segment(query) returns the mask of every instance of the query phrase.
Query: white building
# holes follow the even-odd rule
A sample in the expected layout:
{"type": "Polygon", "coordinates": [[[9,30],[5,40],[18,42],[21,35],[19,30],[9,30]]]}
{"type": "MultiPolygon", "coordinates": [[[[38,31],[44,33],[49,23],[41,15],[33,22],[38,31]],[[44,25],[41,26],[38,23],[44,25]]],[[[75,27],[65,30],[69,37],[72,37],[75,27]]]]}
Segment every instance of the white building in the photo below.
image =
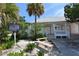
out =
{"type": "Polygon", "coordinates": [[[79,38],[79,22],[75,23],[70,23],[66,22],[65,18],[63,17],[52,17],[48,18],[38,19],[37,22],[44,25],[43,32],[44,33],[48,36],[51,35],[51,37],[56,38],[70,38],[70,34],[72,37],[74,36],[78,38],[79,38]]]}

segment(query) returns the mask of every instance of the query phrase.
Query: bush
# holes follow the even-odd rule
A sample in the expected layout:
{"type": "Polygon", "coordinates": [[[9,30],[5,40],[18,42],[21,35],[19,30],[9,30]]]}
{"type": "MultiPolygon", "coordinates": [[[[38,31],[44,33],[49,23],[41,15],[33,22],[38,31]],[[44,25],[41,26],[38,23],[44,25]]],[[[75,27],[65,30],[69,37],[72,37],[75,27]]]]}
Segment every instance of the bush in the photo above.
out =
{"type": "Polygon", "coordinates": [[[38,35],[37,33],[37,38],[41,38],[46,36],[45,35],[41,33],[39,33],[38,35]]]}
{"type": "MultiPolygon", "coordinates": [[[[38,35],[37,33],[37,38],[41,38],[46,37],[44,34],[40,33],[38,35]]],[[[35,40],[35,35],[32,35],[31,38],[33,40],[35,40]]]]}
{"type": "Polygon", "coordinates": [[[14,41],[9,41],[7,42],[2,44],[1,46],[3,50],[6,49],[7,49],[11,48],[14,43],[14,41]]]}
{"type": "Polygon", "coordinates": [[[27,39],[27,32],[23,31],[17,32],[17,35],[16,36],[18,40],[23,39],[27,39]]]}
{"type": "Polygon", "coordinates": [[[0,45],[0,57],[2,54],[2,47],[0,45]]]}
{"type": "Polygon", "coordinates": [[[24,55],[23,51],[19,51],[21,52],[11,52],[7,55],[10,56],[24,56],[24,55]]]}
{"type": "Polygon", "coordinates": [[[29,43],[25,49],[23,50],[27,51],[31,51],[36,47],[35,43],[29,43]]]}
{"type": "Polygon", "coordinates": [[[37,55],[40,56],[44,56],[44,51],[38,51],[37,55]]]}
{"type": "Polygon", "coordinates": [[[1,52],[2,48],[0,45],[0,50],[1,52]]]}
{"type": "Polygon", "coordinates": [[[27,39],[27,32],[25,32],[21,34],[21,39],[27,39]]]}
{"type": "Polygon", "coordinates": [[[0,35],[0,43],[3,43],[7,41],[8,39],[8,32],[6,31],[2,31],[0,35]]]}

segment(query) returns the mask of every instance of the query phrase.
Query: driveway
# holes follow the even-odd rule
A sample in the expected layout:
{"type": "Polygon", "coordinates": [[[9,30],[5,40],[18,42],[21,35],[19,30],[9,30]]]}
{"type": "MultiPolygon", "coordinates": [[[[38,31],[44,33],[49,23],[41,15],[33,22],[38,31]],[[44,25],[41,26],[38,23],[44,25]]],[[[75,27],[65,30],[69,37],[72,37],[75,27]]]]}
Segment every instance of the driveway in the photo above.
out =
{"type": "MultiPolygon", "coordinates": [[[[74,49],[70,47],[70,44],[69,46],[65,40],[57,39],[52,39],[52,41],[56,46],[60,52],[61,52],[63,56],[79,56],[79,50],[74,49]]],[[[78,46],[78,48],[79,48],[79,47],[78,46]]]]}

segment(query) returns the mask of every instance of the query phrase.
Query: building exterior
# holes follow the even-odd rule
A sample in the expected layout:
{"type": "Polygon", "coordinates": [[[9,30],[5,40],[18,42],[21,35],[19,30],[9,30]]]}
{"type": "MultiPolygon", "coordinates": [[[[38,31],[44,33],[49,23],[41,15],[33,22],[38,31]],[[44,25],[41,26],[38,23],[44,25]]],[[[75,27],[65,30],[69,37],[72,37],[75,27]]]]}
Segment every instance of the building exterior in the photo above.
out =
{"type": "Polygon", "coordinates": [[[72,35],[72,38],[75,34],[75,37],[79,38],[79,22],[75,23],[70,23],[66,22],[65,18],[63,17],[54,17],[52,18],[51,16],[50,18],[38,19],[37,21],[38,23],[43,24],[43,30],[42,30],[44,34],[46,34],[48,37],[50,34],[51,37],[56,39],[57,38],[71,38],[72,35]]]}

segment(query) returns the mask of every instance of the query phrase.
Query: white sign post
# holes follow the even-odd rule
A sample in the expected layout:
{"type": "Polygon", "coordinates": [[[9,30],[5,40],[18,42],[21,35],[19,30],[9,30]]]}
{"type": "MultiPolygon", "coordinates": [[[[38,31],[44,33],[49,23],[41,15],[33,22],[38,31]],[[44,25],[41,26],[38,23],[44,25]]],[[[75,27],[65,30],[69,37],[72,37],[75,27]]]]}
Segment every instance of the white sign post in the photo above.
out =
{"type": "Polygon", "coordinates": [[[14,32],[14,37],[15,47],[16,45],[16,32],[14,32]]]}

